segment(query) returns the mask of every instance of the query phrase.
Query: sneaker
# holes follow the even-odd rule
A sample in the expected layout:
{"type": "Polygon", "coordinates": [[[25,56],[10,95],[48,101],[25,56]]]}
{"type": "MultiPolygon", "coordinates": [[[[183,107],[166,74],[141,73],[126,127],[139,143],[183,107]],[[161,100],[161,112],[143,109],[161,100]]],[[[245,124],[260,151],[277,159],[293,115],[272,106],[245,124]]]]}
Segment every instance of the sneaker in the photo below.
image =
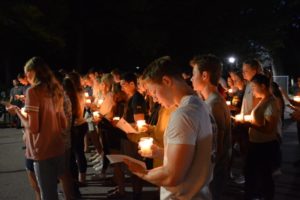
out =
{"type": "Polygon", "coordinates": [[[98,167],[103,165],[103,162],[101,160],[100,162],[94,165],[93,166],[94,169],[98,167]]]}
{"type": "Polygon", "coordinates": [[[103,165],[99,165],[101,166],[94,168],[96,172],[97,171],[101,171],[103,167],[103,165]]]}
{"type": "Polygon", "coordinates": [[[98,180],[102,180],[106,178],[106,175],[102,173],[100,173],[92,175],[91,180],[95,180],[93,181],[98,180]]]}
{"type": "Polygon", "coordinates": [[[100,162],[101,160],[102,162],[102,156],[98,156],[97,158],[90,162],[94,165],[100,162]]]}
{"type": "Polygon", "coordinates": [[[89,161],[91,162],[92,161],[98,157],[101,156],[97,153],[95,154],[94,155],[89,157],[89,161]]]}

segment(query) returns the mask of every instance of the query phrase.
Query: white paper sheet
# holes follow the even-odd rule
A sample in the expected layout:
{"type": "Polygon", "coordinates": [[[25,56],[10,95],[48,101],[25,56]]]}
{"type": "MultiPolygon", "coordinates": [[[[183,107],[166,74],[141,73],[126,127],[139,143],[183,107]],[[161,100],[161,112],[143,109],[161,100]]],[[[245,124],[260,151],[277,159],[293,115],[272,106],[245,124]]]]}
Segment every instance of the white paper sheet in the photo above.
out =
{"type": "Polygon", "coordinates": [[[146,164],[143,162],[139,160],[133,158],[126,155],[116,154],[112,154],[110,155],[106,155],[106,156],[110,162],[112,164],[117,163],[124,162],[124,158],[125,159],[129,160],[141,166],[146,170],[147,168],[146,169],[146,164]]]}
{"type": "Polygon", "coordinates": [[[116,125],[116,127],[120,128],[122,130],[126,133],[133,133],[138,134],[139,132],[135,129],[133,128],[131,124],[128,123],[125,119],[121,118],[116,125]]]}

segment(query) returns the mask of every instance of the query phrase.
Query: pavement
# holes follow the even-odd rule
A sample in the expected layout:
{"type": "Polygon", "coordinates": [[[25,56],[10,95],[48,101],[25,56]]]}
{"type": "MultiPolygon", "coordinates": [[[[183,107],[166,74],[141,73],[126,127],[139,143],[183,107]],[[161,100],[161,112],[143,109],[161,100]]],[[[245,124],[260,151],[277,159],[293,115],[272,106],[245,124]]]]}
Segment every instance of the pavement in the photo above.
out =
{"type": "MultiPolygon", "coordinates": [[[[24,165],[24,153],[22,139],[22,134],[20,129],[8,128],[0,128],[0,200],[30,200],[34,199],[34,195],[33,191],[29,185],[24,165]]],[[[300,200],[300,167],[296,167],[292,164],[296,161],[300,159],[300,146],[298,143],[296,132],[296,123],[286,119],[283,134],[282,155],[283,153],[282,171],[282,175],[276,178],[276,191],[275,200],[300,200]]],[[[106,199],[106,192],[113,187],[109,178],[112,174],[108,172],[108,178],[103,181],[92,181],[90,178],[94,171],[90,165],[87,174],[87,187],[80,188],[82,195],[82,199],[89,200],[102,199],[106,199]]],[[[228,186],[225,192],[224,197],[225,200],[238,200],[243,199],[243,185],[239,185],[229,181],[228,186]]],[[[158,199],[158,188],[150,184],[145,183],[142,200],[153,200],[158,199]]],[[[126,199],[130,199],[131,189],[129,182],[127,179],[127,185],[126,190],[128,194],[126,199]]]]}

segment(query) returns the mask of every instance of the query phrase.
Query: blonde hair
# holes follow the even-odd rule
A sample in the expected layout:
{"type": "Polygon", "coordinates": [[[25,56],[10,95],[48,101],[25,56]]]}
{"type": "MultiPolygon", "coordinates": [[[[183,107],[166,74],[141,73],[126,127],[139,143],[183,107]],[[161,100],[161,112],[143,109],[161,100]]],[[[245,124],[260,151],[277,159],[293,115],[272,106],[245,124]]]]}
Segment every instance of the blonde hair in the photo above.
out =
{"type": "Polygon", "coordinates": [[[32,71],[35,73],[34,82],[35,87],[45,86],[49,95],[49,96],[53,98],[53,102],[56,110],[59,110],[63,105],[63,96],[64,94],[63,89],[61,85],[57,80],[54,75],[52,71],[49,67],[47,63],[42,58],[38,57],[33,57],[27,61],[24,67],[25,71],[32,71]]]}
{"type": "Polygon", "coordinates": [[[101,78],[101,83],[104,83],[109,89],[109,91],[111,91],[113,83],[114,82],[112,74],[108,73],[104,74],[103,74],[101,78]]]}

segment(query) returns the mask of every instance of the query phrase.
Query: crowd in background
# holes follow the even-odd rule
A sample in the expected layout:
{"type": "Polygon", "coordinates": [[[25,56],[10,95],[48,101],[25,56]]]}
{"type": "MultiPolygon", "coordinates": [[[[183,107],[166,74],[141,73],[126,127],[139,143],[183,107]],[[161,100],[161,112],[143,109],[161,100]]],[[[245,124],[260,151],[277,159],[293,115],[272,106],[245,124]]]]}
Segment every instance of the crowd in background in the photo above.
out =
{"type": "MultiPolygon", "coordinates": [[[[217,56],[209,54],[196,56],[190,62],[192,74],[181,71],[179,66],[168,56],[156,59],[140,74],[128,72],[122,73],[117,68],[108,73],[101,73],[96,70],[90,70],[85,76],[74,71],[68,72],[61,70],[55,73],[41,57],[34,57],[25,63],[24,70],[13,82],[9,102],[5,102],[6,109],[11,115],[10,122],[13,127],[22,128],[25,147],[26,167],[29,181],[35,192],[36,199],[58,200],[57,187],[58,179],[62,186],[65,199],[80,199],[80,187],[87,186],[86,178],[87,162],[91,161],[95,170],[92,180],[100,180],[106,178],[108,168],[112,166],[115,188],[107,192],[107,199],[121,199],[126,197],[125,180],[126,168],[130,170],[133,199],[142,199],[143,179],[160,187],[160,199],[221,199],[230,178],[244,185],[245,199],[273,199],[275,190],[274,177],[281,173],[281,153],[280,148],[285,106],[288,101],[292,110],[291,117],[297,121],[299,145],[300,141],[299,125],[300,117],[300,103],[287,95],[273,80],[273,75],[269,68],[263,68],[257,59],[246,59],[241,69],[232,69],[227,73],[227,77],[223,78],[222,64],[217,56]],[[129,160],[119,163],[110,164],[106,156],[111,154],[125,154],[146,163],[147,170],[129,160]],[[145,120],[144,130],[137,133],[127,133],[117,126],[121,118],[136,128],[137,121],[145,120]],[[139,150],[138,142],[144,137],[152,137],[154,142],[151,148],[151,155],[145,154],[139,150]],[[236,158],[243,160],[243,167],[239,173],[233,173],[236,158]],[[92,145],[96,152],[87,159],[86,155],[92,145]]],[[[294,96],[300,96],[300,77],[293,89],[294,96]]]]}

